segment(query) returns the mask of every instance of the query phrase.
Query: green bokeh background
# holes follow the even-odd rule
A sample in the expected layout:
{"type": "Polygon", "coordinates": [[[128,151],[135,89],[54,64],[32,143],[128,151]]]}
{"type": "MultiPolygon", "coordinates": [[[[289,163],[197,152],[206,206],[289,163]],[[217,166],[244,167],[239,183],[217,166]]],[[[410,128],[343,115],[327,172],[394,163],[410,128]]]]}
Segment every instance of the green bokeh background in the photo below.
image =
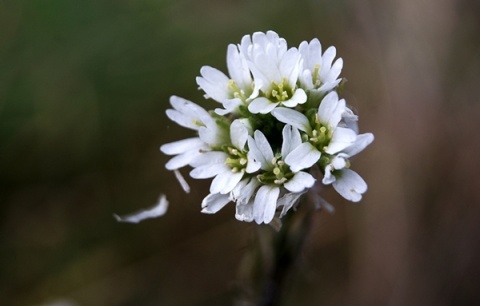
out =
{"type": "Polygon", "coordinates": [[[328,189],[324,195],[336,208],[336,213],[318,212],[301,260],[284,293],[284,305],[473,305],[479,302],[480,267],[477,254],[480,250],[480,137],[478,85],[480,81],[480,7],[477,0],[374,1],[280,0],[255,1],[131,0],[112,1],[34,0],[0,2],[0,305],[8,305],[124,305],[231,305],[247,269],[242,260],[250,247],[257,226],[234,220],[234,208],[229,206],[216,215],[200,214],[200,201],[208,192],[209,181],[192,182],[192,193],[185,194],[163,164],[169,159],[157,150],[161,144],[193,135],[167,120],[165,113],[170,95],[178,95],[212,108],[216,104],[204,100],[194,80],[203,64],[226,70],[225,56],[228,43],[238,43],[244,34],[275,29],[292,47],[318,36],[325,48],[333,44],[344,61],[343,76],[349,79],[343,95],[359,114],[361,131],[372,131],[376,137],[374,144],[353,161],[353,167],[369,182],[369,190],[361,204],[350,204],[328,189]],[[153,204],[160,193],[166,193],[171,203],[167,216],[136,225],[116,224],[111,213],[127,213],[153,204]]]}

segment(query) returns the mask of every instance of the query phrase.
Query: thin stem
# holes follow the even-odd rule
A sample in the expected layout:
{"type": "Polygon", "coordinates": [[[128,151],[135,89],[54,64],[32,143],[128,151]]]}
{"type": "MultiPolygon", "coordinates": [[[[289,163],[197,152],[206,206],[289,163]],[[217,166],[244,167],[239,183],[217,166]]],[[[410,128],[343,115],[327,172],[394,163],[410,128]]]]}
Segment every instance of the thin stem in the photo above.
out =
{"type": "Polygon", "coordinates": [[[273,306],[280,305],[282,293],[289,273],[296,263],[303,247],[312,223],[312,210],[307,207],[306,203],[302,203],[305,205],[300,205],[301,209],[295,212],[291,211],[282,219],[283,224],[279,232],[274,237],[272,242],[273,252],[273,261],[271,270],[267,277],[267,281],[259,305],[266,306],[273,306]]]}

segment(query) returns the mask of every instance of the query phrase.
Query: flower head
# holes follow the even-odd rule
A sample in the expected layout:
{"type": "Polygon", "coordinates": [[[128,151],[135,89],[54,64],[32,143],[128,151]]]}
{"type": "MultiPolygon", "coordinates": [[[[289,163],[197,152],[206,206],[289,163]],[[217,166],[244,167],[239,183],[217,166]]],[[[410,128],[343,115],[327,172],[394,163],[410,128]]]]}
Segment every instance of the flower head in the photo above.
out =
{"type": "Polygon", "coordinates": [[[212,179],[208,194],[201,203],[203,213],[214,214],[230,203],[234,203],[236,208],[235,218],[243,222],[270,223],[276,218],[280,218],[293,208],[306,193],[310,192],[317,205],[332,211],[332,206],[322,199],[318,193],[322,185],[331,185],[345,199],[355,202],[359,201],[368,188],[365,181],[351,169],[351,159],[373,141],[372,133],[358,134],[358,118],[339,96],[337,90],[341,80],[339,76],[343,66],[342,58],[335,60],[336,50],[333,46],[323,52],[318,39],[301,43],[299,48],[289,48],[286,41],[273,31],[244,36],[238,45],[230,44],[227,50],[227,65],[228,75],[215,68],[207,66],[202,67],[196,81],[206,98],[210,98],[222,105],[211,112],[192,102],[176,96],[171,97],[170,102],[173,108],[166,111],[169,118],[180,125],[196,132],[192,137],[162,145],[160,149],[163,153],[174,156],[166,163],[166,169],[174,171],[182,185],[187,185],[178,169],[190,166],[190,176],[195,179],[212,179]]]}

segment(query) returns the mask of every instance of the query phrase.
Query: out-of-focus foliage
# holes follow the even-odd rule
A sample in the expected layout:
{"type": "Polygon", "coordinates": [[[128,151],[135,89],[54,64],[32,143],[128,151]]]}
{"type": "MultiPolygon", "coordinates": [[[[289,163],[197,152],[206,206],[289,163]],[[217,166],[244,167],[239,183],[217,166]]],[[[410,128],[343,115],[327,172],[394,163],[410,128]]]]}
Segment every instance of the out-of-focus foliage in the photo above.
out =
{"type": "Polygon", "coordinates": [[[343,76],[349,79],[343,96],[361,114],[361,131],[373,131],[377,139],[354,164],[371,188],[360,205],[348,203],[326,189],[325,195],[336,208],[334,216],[319,211],[301,264],[291,276],[284,305],[471,305],[479,302],[480,200],[480,137],[478,85],[480,81],[480,8],[477,1],[429,0],[418,2],[397,0],[381,1],[272,0],[264,1],[123,0],[115,1],[32,0],[0,2],[0,301],[2,305],[39,305],[62,298],[74,305],[226,305],[235,297],[251,265],[245,256],[254,236],[255,225],[234,221],[232,207],[213,216],[200,214],[200,201],[207,192],[208,182],[192,186],[192,193],[186,196],[163,165],[168,159],[158,151],[159,145],[189,134],[168,121],[164,114],[170,94],[204,103],[194,80],[203,64],[225,69],[226,44],[239,42],[244,34],[274,29],[292,45],[318,36],[324,47],[335,45],[339,56],[345,60],[343,76]],[[171,204],[167,216],[132,226],[116,223],[111,213],[127,213],[154,203],[160,192],[166,193],[171,204]]]}

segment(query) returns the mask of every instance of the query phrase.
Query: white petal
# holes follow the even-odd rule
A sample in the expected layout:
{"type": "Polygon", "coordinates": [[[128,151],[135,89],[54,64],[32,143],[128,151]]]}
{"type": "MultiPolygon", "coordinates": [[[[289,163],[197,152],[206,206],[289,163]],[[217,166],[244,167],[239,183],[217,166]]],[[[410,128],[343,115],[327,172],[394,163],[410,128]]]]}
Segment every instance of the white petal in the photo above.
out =
{"type": "MultiPolygon", "coordinates": [[[[251,70],[255,80],[258,78],[262,79],[266,83],[271,84],[271,82],[278,83],[282,82],[282,75],[279,69],[278,64],[278,59],[275,55],[271,54],[267,54],[261,51],[259,47],[254,45],[254,52],[255,52],[253,60],[254,64],[249,66],[251,70]]],[[[272,46],[270,46],[269,50],[273,50],[272,46]]]]}
{"type": "Polygon", "coordinates": [[[176,110],[171,109],[167,109],[166,112],[168,118],[172,121],[183,127],[188,128],[194,130],[198,130],[199,126],[200,128],[199,122],[190,116],[188,116],[176,110]]]}
{"type": "Polygon", "coordinates": [[[300,80],[302,84],[304,89],[310,90],[314,88],[312,73],[309,69],[305,69],[300,75],[300,80]]]}
{"type": "Polygon", "coordinates": [[[213,180],[211,184],[210,191],[212,193],[217,193],[226,194],[232,191],[235,187],[241,180],[243,176],[242,172],[233,173],[230,169],[230,171],[223,172],[218,174],[213,180]]]}
{"type": "Polygon", "coordinates": [[[208,194],[203,200],[201,205],[202,207],[202,213],[211,214],[213,214],[217,212],[223,208],[224,206],[230,202],[228,195],[220,194],[208,194]]]}
{"type": "Polygon", "coordinates": [[[265,158],[260,149],[257,145],[254,138],[250,136],[248,136],[248,145],[249,149],[248,156],[248,160],[247,169],[250,167],[250,171],[248,170],[246,172],[250,173],[257,171],[252,169],[259,168],[263,166],[266,167],[270,164],[269,163],[265,158]]]}
{"type": "Polygon", "coordinates": [[[149,208],[124,216],[119,216],[114,214],[115,219],[120,222],[134,223],[138,223],[143,220],[150,218],[155,218],[161,216],[165,214],[168,208],[168,202],[165,195],[162,194],[155,205],[149,208]]]}
{"type": "Polygon", "coordinates": [[[272,111],[272,115],[279,121],[284,123],[289,124],[302,131],[309,133],[311,132],[310,124],[307,117],[301,113],[295,110],[287,108],[282,107],[278,107],[272,111]]]}
{"type": "Polygon", "coordinates": [[[216,164],[224,164],[228,156],[225,152],[219,151],[212,151],[208,152],[204,152],[191,161],[189,165],[195,168],[196,167],[207,165],[216,164]]]}
{"type": "Polygon", "coordinates": [[[260,113],[262,114],[266,114],[272,111],[279,103],[277,102],[275,103],[264,97],[260,97],[255,99],[248,105],[248,107],[249,111],[254,114],[260,113]]]}
{"type": "Polygon", "coordinates": [[[346,167],[347,165],[347,163],[348,155],[344,153],[338,153],[333,159],[331,162],[331,164],[335,170],[340,170],[346,167]]]}
{"type": "Polygon", "coordinates": [[[177,141],[165,144],[160,147],[161,152],[168,155],[174,155],[186,152],[192,150],[192,148],[198,148],[205,147],[205,143],[199,138],[197,137],[193,137],[195,138],[190,138],[177,141]]]}
{"type": "Polygon", "coordinates": [[[296,128],[292,126],[287,124],[283,129],[282,133],[283,137],[281,152],[282,157],[285,157],[296,148],[301,145],[302,142],[301,137],[299,132],[296,128]]]}
{"type": "Polygon", "coordinates": [[[333,184],[331,183],[335,182],[336,178],[332,173],[334,170],[333,166],[329,164],[325,168],[325,172],[322,181],[323,184],[326,185],[333,184]]]}
{"type": "Polygon", "coordinates": [[[300,170],[311,167],[313,165],[320,159],[321,154],[311,143],[305,142],[292,151],[285,159],[285,163],[289,165],[292,172],[297,172],[300,170]]]}
{"type": "Polygon", "coordinates": [[[254,202],[253,211],[255,220],[257,224],[261,224],[262,222],[267,224],[271,222],[274,216],[276,209],[276,202],[278,198],[280,189],[276,186],[262,185],[257,192],[254,202]]]}
{"type": "Polygon", "coordinates": [[[291,192],[297,193],[302,191],[307,188],[311,188],[315,182],[315,180],[312,175],[308,173],[301,171],[297,173],[292,178],[285,183],[284,182],[284,187],[291,192]]]}
{"type": "Polygon", "coordinates": [[[214,68],[207,66],[203,66],[200,71],[202,77],[197,77],[196,79],[197,83],[202,90],[207,94],[207,96],[219,102],[223,102],[225,99],[229,98],[227,85],[229,80],[227,76],[222,72],[214,68]]]}
{"type": "Polygon", "coordinates": [[[230,135],[231,141],[234,146],[239,149],[243,149],[245,146],[249,133],[248,128],[246,127],[244,122],[238,119],[233,121],[230,127],[230,135]]]}
{"type": "Polygon", "coordinates": [[[215,68],[208,66],[205,66],[201,67],[200,72],[204,79],[205,79],[209,82],[218,86],[216,87],[222,87],[217,85],[219,85],[228,83],[229,79],[224,73],[215,68]]]}
{"type": "Polygon", "coordinates": [[[326,153],[330,154],[334,154],[341,151],[354,143],[357,136],[355,132],[353,130],[346,128],[341,127],[337,127],[334,131],[332,137],[329,144],[325,150],[326,153]]]}
{"type": "Polygon", "coordinates": [[[340,58],[336,60],[331,69],[327,77],[327,81],[332,82],[333,82],[337,79],[341,72],[343,67],[343,60],[344,59],[340,58]]]}
{"type": "Polygon", "coordinates": [[[360,201],[363,193],[367,192],[367,185],[363,179],[355,172],[349,169],[344,169],[337,175],[337,179],[333,184],[334,189],[341,195],[346,199],[351,201],[356,202],[360,201]]]}
{"type": "Polygon", "coordinates": [[[180,184],[183,190],[187,193],[191,192],[190,191],[190,187],[185,179],[179,170],[173,170],[174,174],[177,180],[180,184]]]}
{"type": "Polygon", "coordinates": [[[237,199],[240,195],[245,187],[246,187],[250,180],[250,178],[246,178],[237,183],[237,184],[231,192],[230,195],[230,199],[235,202],[237,201],[237,199]]]}
{"type": "Polygon", "coordinates": [[[342,117],[342,115],[345,111],[345,100],[338,100],[338,96],[336,92],[332,91],[323,98],[319,107],[318,111],[319,121],[327,125],[332,128],[335,128],[338,124],[342,117]]]}
{"type": "Polygon", "coordinates": [[[343,150],[344,153],[351,157],[359,153],[360,152],[374,140],[374,135],[370,133],[367,133],[363,134],[357,135],[355,142],[351,145],[343,150]]]}
{"type": "Polygon", "coordinates": [[[235,216],[237,220],[247,222],[251,222],[254,220],[253,207],[253,203],[250,203],[246,205],[241,205],[237,204],[236,207],[236,212],[235,216]]]}
{"type": "Polygon", "coordinates": [[[200,139],[210,146],[214,146],[223,144],[226,140],[225,134],[216,123],[211,124],[213,125],[204,126],[199,128],[198,131],[200,139]]]}
{"type": "Polygon", "coordinates": [[[243,104],[242,100],[239,98],[233,98],[231,99],[227,99],[223,101],[223,105],[224,109],[216,109],[215,112],[220,115],[224,115],[228,113],[236,112],[238,110],[239,106],[243,104]]]}
{"type": "Polygon", "coordinates": [[[305,59],[305,66],[311,69],[317,64],[321,64],[322,58],[322,48],[319,40],[315,38],[310,41],[310,43],[305,42],[305,41],[300,44],[299,49],[305,59]]]}
{"type": "Polygon", "coordinates": [[[294,94],[289,100],[282,102],[282,105],[289,107],[294,107],[298,105],[298,104],[302,104],[306,102],[307,100],[307,96],[304,90],[300,88],[297,88],[294,94]]]}
{"type": "Polygon", "coordinates": [[[326,49],[322,57],[322,65],[319,73],[323,80],[325,78],[329,71],[330,71],[333,60],[334,59],[336,54],[336,48],[332,46],[326,49]]]}
{"type": "Polygon", "coordinates": [[[178,155],[172,158],[165,164],[165,168],[168,170],[173,170],[181,168],[187,165],[193,160],[201,154],[198,150],[191,150],[193,151],[188,151],[178,155]]]}
{"type": "Polygon", "coordinates": [[[240,88],[245,88],[251,84],[252,82],[250,71],[248,68],[248,65],[243,55],[238,51],[238,47],[233,44],[229,44],[227,51],[227,66],[229,73],[231,77],[237,84],[240,88]]]}
{"type": "Polygon", "coordinates": [[[326,82],[317,89],[317,91],[322,92],[327,92],[335,88],[341,81],[341,79],[340,79],[330,82],[326,82]]]}
{"type": "Polygon", "coordinates": [[[247,166],[245,170],[248,173],[253,173],[257,171],[261,168],[262,164],[260,161],[256,160],[254,156],[250,154],[250,151],[247,156],[247,166]]]}
{"type": "Polygon", "coordinates": [[[250,178],[252,179],[247,179],[242,181],[238,184],[237,185],[232,192],[232,196],[234,201],[241,205],[246,205],[251,199],[255,193],[260,183],[256,178],[250,178]]]}
{"type": "Polygon", "coordinates": [[[247,101],[250,101],[258,97],[260,90],[263,86],[263,81],[261,80],[255,80],[255,82],[253,82],[253,90],[251,94],[247,99],[247,101]]]}
{"type": "Polygon", "coordinates": [[[262,169],[266,170],[270,169],[272,165],[272,161],[274,157],[272,149],[268,141],[265,136],[261,131],[257,130],[254,133],[254,137],[256,146],[263,157],[263,159],[265,163],[261,161],[262,165],[262,169]]]}
{"type": "MultiPolygon", "coordinates": [[[[205,125],[211,123],[212,119],[209,113],[204,109],[198,105],[190,101],[180,97],[176,96],[170,96],[170,102],[175,110],[168,110],[167,111],[167,116],[169,113],[169,111],[175,112],[176,111],[181,114],[184,118],[177,118],[187,125],[186,128],[196,129],[195,126],[198,128],[201,124],[205,125]]],[[[174,119],[170,118],[171,120],[176,122],[174,119]]]]}
{"type": "Polygon", "coordinates": [[[193,178],[198,179],[202,179],[214,177],[220,173],[227,171],[230,171],[230,168],[224,164],[211,164],[209,165],[201,166],[194,169],[190,172],[190,176],[193,178]]]}
{"type": "Polygon", "coordinates": [[[242,38],[240,43],[238,47],[239,47],[240,52],[242,52],[242,54],[248,58],[250,55],[250,51],[252,44],[252,40],[250,35],[244,35],[242,38]]]}
{"type": "Polygon", "coordinates": [[[345,124],[345,126],[353,130],[358,134],[359,133],[358,122],[358,116],[354,114],[352,110],[350,108],[346,107],[346,111],[342,114],[342,119],[345,124]]]}
{"type": "Polygon", "coordinates": [[[295,86],[298,78],[299,65],[299,61],[300,55],[296,48],[290,48],[283,56],[280,62],[279,68],[281,76],[286,77],[290,86],[293,87],[295,86]]]}

